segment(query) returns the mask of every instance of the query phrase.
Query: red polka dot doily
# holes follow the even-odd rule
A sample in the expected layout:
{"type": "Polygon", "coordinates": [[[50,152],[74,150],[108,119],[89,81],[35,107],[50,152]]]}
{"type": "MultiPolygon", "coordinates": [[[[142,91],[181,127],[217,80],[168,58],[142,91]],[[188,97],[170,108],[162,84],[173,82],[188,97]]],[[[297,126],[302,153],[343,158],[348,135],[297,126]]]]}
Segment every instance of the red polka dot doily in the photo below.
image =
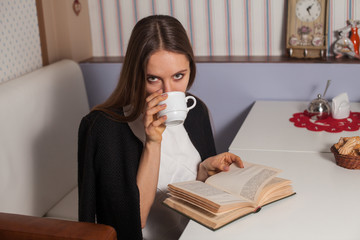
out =
{"type": "Polygon", "coordinates": [[[290,122],[293,122],[295,127],[305,128],[311,131],[323,131],[336,133],[344,131],[355,131],[359,130],[360,126],[360,112],[350,112],[349,118],[341,119],[335,119],[330,116],[324,119],[318,120],[314,120],[310,118],[306,110],[303,112],[295,113],[292,118],[289,118],[290,122]]]}

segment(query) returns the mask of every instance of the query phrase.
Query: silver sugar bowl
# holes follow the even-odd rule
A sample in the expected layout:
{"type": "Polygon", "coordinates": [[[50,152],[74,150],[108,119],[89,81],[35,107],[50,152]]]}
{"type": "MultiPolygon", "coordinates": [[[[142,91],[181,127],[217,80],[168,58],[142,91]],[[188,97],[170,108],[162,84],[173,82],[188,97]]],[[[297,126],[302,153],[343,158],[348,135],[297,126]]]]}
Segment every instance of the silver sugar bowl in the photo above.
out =
{"type": "Polygon", "coordinates": [[[327,100],[324,98],[328,88],[331,82],[331,80],[328,80],[326,86],[325,90],[322,96],[320,95],[322,94],[318,94],[316,99],[312,100],[309,104],[307,109],[309,116],[313,119],[318,120],[328,118],[331,113],[331,107],[327,100]]]}
{"type": "Polygon", "coordinates": [[[311,101],[308,106],[307,110],[310,117],[313,119],[317,120],[324,119],[330,116],[331,112],[331,108],[330,105],[327,100],[321,97],[321,94],[318,94],[317,98],[311,101]]]}

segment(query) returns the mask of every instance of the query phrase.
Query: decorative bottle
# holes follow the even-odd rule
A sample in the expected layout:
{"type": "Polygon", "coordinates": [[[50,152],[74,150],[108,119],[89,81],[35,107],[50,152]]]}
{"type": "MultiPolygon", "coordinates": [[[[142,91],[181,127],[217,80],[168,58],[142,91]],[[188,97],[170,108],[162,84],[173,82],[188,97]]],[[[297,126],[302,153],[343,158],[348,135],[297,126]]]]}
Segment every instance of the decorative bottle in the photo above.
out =
{"type": "Polygon", "coordinates": [[[360,39],[359,41],[358,29],[356,25],[353,25],[351,31],[351,35],[350,40],[353,42],[355,54],[359,54],[359,43],[360,39]]]}

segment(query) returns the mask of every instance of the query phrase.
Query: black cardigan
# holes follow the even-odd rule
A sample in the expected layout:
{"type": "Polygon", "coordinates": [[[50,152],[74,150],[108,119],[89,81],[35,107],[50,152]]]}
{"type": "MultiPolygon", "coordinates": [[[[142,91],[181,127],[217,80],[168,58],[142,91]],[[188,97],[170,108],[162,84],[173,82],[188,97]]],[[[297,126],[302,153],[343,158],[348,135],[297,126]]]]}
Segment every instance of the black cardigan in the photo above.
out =
{"type": "MultiPolygon", "coordinates": [[[[82,119],[79,129],[78,148],[78,175],[79,197],[79,221],[91,222],[95,222],[109,225],[114,227],[117,231],[118,239],[142,239],[139,198],[139,193],[136,182],[136,178],[140,157],[142,153],[143,145],[141,141],[135,136],[127,123],[120,122],[112,120],[104,113],[100,111],[92,111],[82,119]]],[[[216,154],[215,146],[207,108],[203,102],[197,99],[197,104],[195,108],[190,110],[184,124],[185,129],[188,133],[190,139],[203,160],[216,154]]]]}

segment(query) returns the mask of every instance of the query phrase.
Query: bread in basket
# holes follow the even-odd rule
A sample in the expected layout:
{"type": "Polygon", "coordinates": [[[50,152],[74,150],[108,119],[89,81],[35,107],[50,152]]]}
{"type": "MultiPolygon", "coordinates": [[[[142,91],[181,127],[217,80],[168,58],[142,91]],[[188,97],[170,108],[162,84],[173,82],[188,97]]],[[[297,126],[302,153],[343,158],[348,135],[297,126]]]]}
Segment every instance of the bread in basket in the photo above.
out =
{"type": "Polygon", "coordinates": [[[360,169],[360,139],[359,135],[354,137],[341,137],[338,143],[334,144],[330,149],[333,154],[334,154],[337,165],[338,165],[345,168],[352,169],[360,169]]]}

